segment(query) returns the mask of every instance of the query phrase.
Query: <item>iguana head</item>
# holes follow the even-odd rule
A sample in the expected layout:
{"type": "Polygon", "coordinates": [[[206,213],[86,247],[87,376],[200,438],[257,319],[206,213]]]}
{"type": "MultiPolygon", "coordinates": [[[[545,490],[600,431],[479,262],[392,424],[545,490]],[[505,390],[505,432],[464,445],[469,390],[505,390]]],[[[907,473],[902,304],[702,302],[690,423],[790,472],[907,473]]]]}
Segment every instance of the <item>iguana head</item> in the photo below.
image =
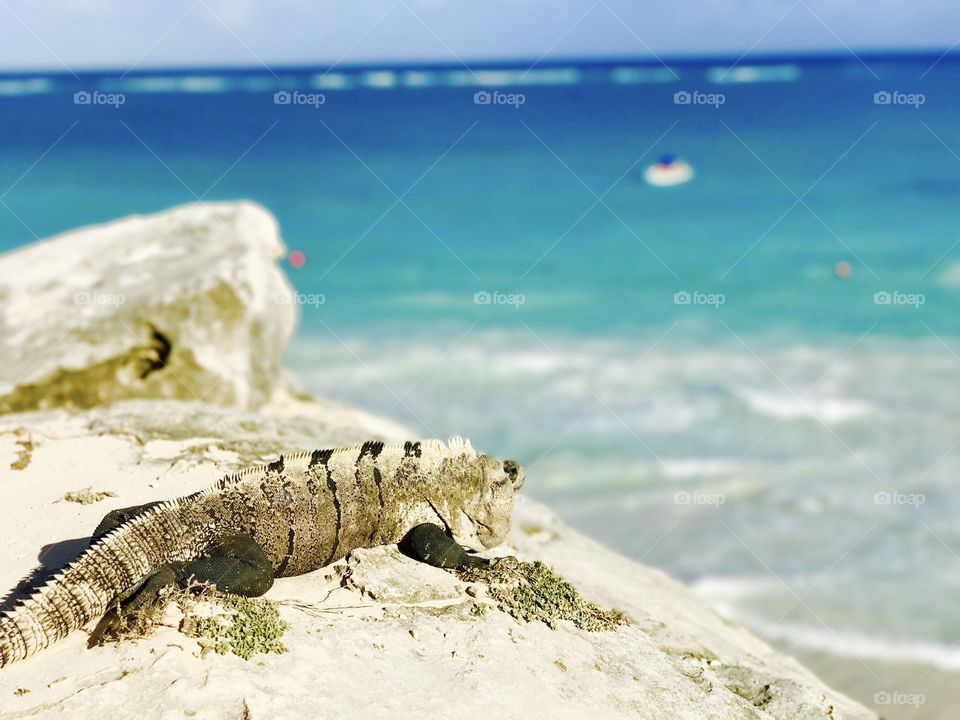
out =
{"type": "Polygon", "coordinates": [[[458,492],[447,502],[439,503],[437,508],[442,520],[458,543],[468,549],[478,551],[493,547],[503,542],[509,533],[515,494],[523,484],[525,472],[522,466],[511,460],[502,460],[493,456],[478,453],[471,457],[463,456],[452,461],[453,471],[448,477],[456,480],[458,492]]]}

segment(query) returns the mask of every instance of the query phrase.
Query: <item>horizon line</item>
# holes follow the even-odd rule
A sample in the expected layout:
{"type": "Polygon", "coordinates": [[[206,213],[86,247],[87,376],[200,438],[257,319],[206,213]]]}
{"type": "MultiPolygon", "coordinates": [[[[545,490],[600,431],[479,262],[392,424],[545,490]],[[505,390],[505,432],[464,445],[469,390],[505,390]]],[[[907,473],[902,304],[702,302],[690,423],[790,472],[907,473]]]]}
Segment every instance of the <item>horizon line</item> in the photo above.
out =
{"type": "Polygon", "coordinates": [[[580,56],[548,59],[526,58],[488,58],[468,60],[394,60],[326,63],[194,64],[147,65],[128,68],[104,66],[59,66],[27,68],[0,68],[0,76],[99,74],[115,74],[129,75],[163,73],[216,72],[222,73],[332,71],[338,68],[348,72],[375,69],[403,70],[434,69],[467,69],[556,67],[561,66],[598,67],[622,65],[649,66],[720,63],[743,64],[800,61],[876,61],[915,58],[935,58],[941,60],[960,58],[960,49],[952,48],[924,49],[808,50],[735,53],[687,53],[648,55],[580,56]]]}

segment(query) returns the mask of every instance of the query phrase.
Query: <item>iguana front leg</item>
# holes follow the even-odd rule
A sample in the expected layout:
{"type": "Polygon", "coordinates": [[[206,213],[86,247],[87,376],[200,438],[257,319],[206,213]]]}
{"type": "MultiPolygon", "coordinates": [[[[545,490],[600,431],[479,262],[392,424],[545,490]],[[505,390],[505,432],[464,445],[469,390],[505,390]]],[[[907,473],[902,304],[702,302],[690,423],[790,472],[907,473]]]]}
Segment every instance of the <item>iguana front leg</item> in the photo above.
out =
{"type": "Polygon", "coordinates": [[[185,587],[192,582],[213,584],[218,591],[251,597],[260,596],[267,592],[273,584],[273,566],[263,549],[250,537],[238,535],[226,538],[209,555],[192,561],[171,563],[163,566],[144,580],[136,590],[108,611],[91,638],[91,644],[95,644],[105,637],[115,636],[119,631],[137,617],[150,616],[161,608],[163,589],[170,586],[185,587]]]}
{"type": "Polygon", "coordinates": [[[422,562],[441,568],[464,568],[490,565],[490,561],[467,553],[455,540],[446,533],[445,529],[435,524],[425,523],[416,526],[407,533],[401,541],[398,546],[403,553],[422,562]]]}

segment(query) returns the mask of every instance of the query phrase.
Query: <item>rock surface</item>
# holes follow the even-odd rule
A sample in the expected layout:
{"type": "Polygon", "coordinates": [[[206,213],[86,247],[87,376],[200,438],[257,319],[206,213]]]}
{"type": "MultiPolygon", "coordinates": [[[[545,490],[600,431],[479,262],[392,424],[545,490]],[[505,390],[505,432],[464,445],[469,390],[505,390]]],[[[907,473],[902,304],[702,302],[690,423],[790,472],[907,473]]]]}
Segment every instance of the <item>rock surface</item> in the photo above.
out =
{"type": "Polygon", "coordinates": [[[296,320],[291,287],[275,263],[286,253],[274,218],[262,208],[250,203],[194,205],[69,232],[0,256],[0,409],[1,413],[59,406],[90,407],[131,397],[179,398],[241,408],[255,408],[269,397],[280,375],[281,354],[296,320]]]}
{"type": "MultiPolygon", "coordinates": [[[[308,575],[278,580],[268,594],[291,627],[282,639],[289,652],[254,656],[249,662],[232,655],[201,655],[199,643],[179,632],[176,608],[149,638],[87,650],[87,632],[78,632],[33,657],[0,670],[0,718],[239,718],[363,717],[576,718],[875,718],[871,712],[827,687],[799,664],[717,614],[686,588],[656,570],[636,564],[568,528],[548,509],[521,495],[509,541],[492,553],[547,562],[592,602],[624,611],[634,624],[593,634],[562,620],[555,631],[538,622],[524,625],[494,606],[483,584],[468,585],[451,573],[412,561],[390,546],[355,551],[346,559],[308,575]]],[[[61,325],[66,337],[54,354],[55,323],[31,314],[36,331],[7,307],[4,322],[15,334],[1,340],[34,385],[33,395],[6,369],[6,398],[33,398],[0,417],[0,541],[0,589],[15,588],[24,578],[40,579],[82,549],[92,528],[112,508],[182,495],[204,487],[230,471],[296,450],[411,437],[395,423],[296,391],[278,366],[293,314],[270,307],[265,296],[287,284],[272,263],[281,249],[271,218],[251,205],[195,207],[79,233],[84,278],[114,278],[126,252],[154,264],[152,278],[175,278],[174,290],[158,299],[131,291],[129,305],[72,316],[61,325]],[[173,340],[172,361],[138,382],[118,371],[91,373],[91,369],[136,350],[121,330],[136,305],[173,340]],[[177,217],[178,237],[232,248],[222,266],[209,255],[206,271],[165,250],[157,219],[177,217]],[[177,387],[174,371],[192,367],[178,351],[198,359],[190,383],[221,378],[204,403],[177,387]],[[231,271],[250,284],[241,296],[219,303],[231,271]],[[255,346],[241,342],[270,318],[281,324],[255,346]],[[66,502],[63,494],[86,489],[90,504],[66,502]],[[220,220],[237,230],[233,239],[222,229],[220,220]],[[135,226],[141,239],[129,243],[135,226]],[[94,259],[103,248],[102,269],[94,259]]],[[[42,302],[58,308],[80,282],[50,274],[43,286],[29,280],[42,302]]],[[[48,251],[31,248],[0,260],[24,273],[48,251]]],[[[22,306],[26,297],[5,284],[3,292],[22,306]]]]}
{"type": "MultiPolygon", "coordinates": [[[[800,665],[719,616],[683,586],[658,571],[635,564],[566,527],[547,508],[521,496],[510,541],[494,553],[546,561],[595,603],[624,610],[636,624],[610,632],[587,633],[563,621],[555,632],[541,623],[524,625],[492,607],[481,617],[474,616],[473,605],[489,601],[482,590],[475,599],[453,574],[408,560],[392,546],[354,552],[347,560],[306,576],[279,580],[267,596],[281,602],[281,616],[293,626],[283,639],[290,652],[244,661],[232,656],[199,656],[199,646],[171,625],[146,640],[87,650],[83,631],[23,662],[0,671],[0,713],[4,717],[134,717],[147,712],[158,717],[240,718],[245,702],[252,717],[326,717],[347,706],[361,717],[409,717],[418,712],[458,717],[578,717],[603,707],[603,717],[699,718],[871,718],[873,714],[824,686],[800,665]]],[[[174,401],[131,401],[74,414],[58,411],[13,414],[0,418],[0,474],[6,495],[0,513],[5,548],[0,587],[13,587],[35,567],[38,549],[48,568],[68,560],[108,509],[198,490],[230,470],[276,456],[277,451],[352,443],[375,436],[392,441],[406,436],[396,426],[362,427],[354,416],[327,409],[325,422],[302,416],[276,417],[174,401]],[[59,501],[64,492],[88,487],[117,495],[89,506],[59,501]]]]}

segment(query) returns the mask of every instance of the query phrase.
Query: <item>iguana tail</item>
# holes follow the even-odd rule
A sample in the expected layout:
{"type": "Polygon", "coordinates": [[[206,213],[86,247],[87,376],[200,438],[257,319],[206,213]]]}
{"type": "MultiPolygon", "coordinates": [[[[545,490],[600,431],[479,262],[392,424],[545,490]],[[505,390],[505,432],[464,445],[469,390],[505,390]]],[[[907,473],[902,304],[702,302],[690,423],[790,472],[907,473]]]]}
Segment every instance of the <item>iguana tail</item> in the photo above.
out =
{"type": "Polygon", "coordinates": [[[19,602],[10,610],[0,614],[0,667],[30,656],[105,613],[114,599],[136,587],[141,581],[165,564],[177,560],[190,560],[202,554],[204,547],[195,523],[189,523],[183,513],[180,500],[163,503],[131,520],[98,540],[29,597],[19,602]]]}

